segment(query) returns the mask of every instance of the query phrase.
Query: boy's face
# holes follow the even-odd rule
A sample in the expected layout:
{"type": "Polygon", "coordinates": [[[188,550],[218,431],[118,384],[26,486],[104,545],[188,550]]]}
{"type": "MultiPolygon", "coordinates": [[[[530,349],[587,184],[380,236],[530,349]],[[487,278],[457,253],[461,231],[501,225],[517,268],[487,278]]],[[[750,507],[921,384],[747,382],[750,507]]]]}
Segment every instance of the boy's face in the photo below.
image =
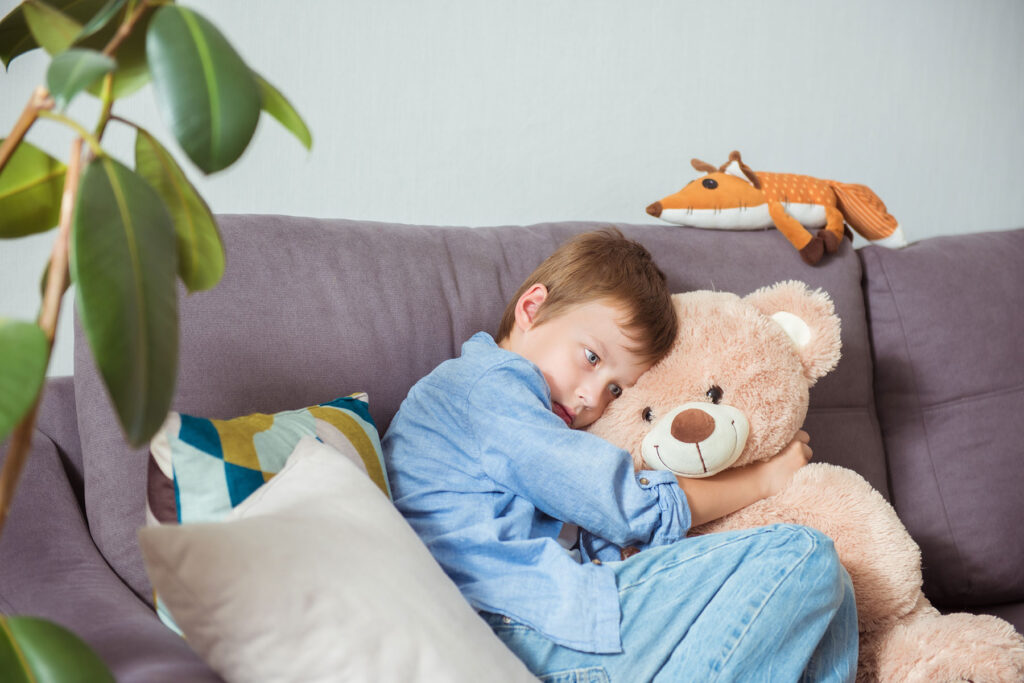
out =
{"type": "Polygon", "coordinates": [[[528,359],[540,369],[550,389],[553,411],[571,428],[583,428],[594,422],[625,387],[631,386],[651,364],[630,349],[637,343],[626,334],[620,322],[626,315],[624,310],[612,300],[604,299],[574,306],[535,325],[534,318],[547,293],[543,285],[535,285],[519,299],[516,312],[516,323],[509,337],[501,342],[501,346],[528,359]]]}

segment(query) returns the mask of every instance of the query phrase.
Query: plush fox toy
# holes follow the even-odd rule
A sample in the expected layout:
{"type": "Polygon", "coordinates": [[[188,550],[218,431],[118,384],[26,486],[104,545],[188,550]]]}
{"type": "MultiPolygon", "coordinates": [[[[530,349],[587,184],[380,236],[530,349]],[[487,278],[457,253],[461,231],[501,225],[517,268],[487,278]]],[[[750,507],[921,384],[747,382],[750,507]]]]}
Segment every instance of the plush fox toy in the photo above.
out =
{"type": "Polygon", "coordinates": [[[754,172],[742,161],[739,151],[733,151],[725,164],[718,168],[697,159],[691,161],[694,168],[708,174],[691,182],[681,190],[648,206],[647,213],[671,223],[693,227],[737,230],[767,228],[773,225],[797,248],[804,261],[811,265],[818,263],[825,252],[836,252],[844,235],[844,221],[859,234],[874,243],[896,248],[906,245],[899,223],[888,213],[884,204],[868,187],[794,174],[754,172]],[[813,236],[808,229],[825,228],[813,236]]]}

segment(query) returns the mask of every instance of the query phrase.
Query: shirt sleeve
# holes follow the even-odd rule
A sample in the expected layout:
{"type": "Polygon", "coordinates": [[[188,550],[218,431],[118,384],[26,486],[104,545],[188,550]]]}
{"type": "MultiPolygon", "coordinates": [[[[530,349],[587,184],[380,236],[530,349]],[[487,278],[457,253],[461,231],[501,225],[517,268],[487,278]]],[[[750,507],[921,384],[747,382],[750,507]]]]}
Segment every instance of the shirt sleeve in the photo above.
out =
{"type": "Polygon", "coordinates": [[[504,363],[484,372],[467,395],[466,416],[484,472],[498,484],[530,501],[540,511],[564,522],[573,523],[617,545],[660,545],[684,537],[690,525],[690,511],[675,476],[668,471],[634,473],[630,454],[599,437],[569,427],[552,412],[547,386],[537,369],[524,364],[504,363]]]}

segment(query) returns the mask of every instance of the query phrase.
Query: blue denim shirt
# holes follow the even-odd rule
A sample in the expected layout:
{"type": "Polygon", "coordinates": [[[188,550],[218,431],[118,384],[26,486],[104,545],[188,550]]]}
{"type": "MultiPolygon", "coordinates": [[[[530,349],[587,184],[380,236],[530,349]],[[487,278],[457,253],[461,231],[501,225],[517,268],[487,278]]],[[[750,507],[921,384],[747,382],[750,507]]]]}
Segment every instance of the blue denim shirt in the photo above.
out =
{"type": "Polygon", "coordinates": [[[557,541],[564,521],[617,545],[659,545],[683,538],[690,525],[690,512],[674,475],[666,471],[635,474],[629,454],[597,436],[569,428],[552,410],[549,389],[539,369],[527,359],[498,347],[490,335],[479,332],[463,345],[461,357],[444,362],[412,388],[382,441],[395,504],[472,605],[479,610],[504,614],[537,630],[560,645],[588,652],[604,653],[621,652],[618,593],[613,571],[599,563],[581,562],[557,541]]]}

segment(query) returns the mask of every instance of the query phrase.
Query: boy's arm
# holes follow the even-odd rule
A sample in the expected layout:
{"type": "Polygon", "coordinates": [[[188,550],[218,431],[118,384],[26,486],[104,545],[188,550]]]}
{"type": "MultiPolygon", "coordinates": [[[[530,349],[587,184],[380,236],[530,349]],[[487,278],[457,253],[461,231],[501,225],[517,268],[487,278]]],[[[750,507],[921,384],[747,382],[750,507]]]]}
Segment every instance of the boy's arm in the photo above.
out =
{"type": "Polygon", "coordinates": [[[810,436],[802,429],[790,444],[772,459],[755,463],[739,468],[731,469],[710,477],[697,479],[676,477],[686,496],[690,509],[692,527],[715,520],[780,491],[789,481],[795,472],[810,460],[812,452],[808,444],[810,436]]]}
{"type": "Polygon", "coordinates": [[[619,546],[638,543],[656,545],[683,537],[691,525],[685,496],[670,471],[650,473],[644,482],[634,470],[632,459],[626,451],[595,435],[567,428],[545,401],[547,388],[542,377],[532,369],[525,379],[517,366],[501,365],[484,374],[469,392],[461,422],[468,427],[469,451],[475,454],[484,474],[503,489],[522,497],[543,513],[563,522],[575,524],[619,546]]]}

